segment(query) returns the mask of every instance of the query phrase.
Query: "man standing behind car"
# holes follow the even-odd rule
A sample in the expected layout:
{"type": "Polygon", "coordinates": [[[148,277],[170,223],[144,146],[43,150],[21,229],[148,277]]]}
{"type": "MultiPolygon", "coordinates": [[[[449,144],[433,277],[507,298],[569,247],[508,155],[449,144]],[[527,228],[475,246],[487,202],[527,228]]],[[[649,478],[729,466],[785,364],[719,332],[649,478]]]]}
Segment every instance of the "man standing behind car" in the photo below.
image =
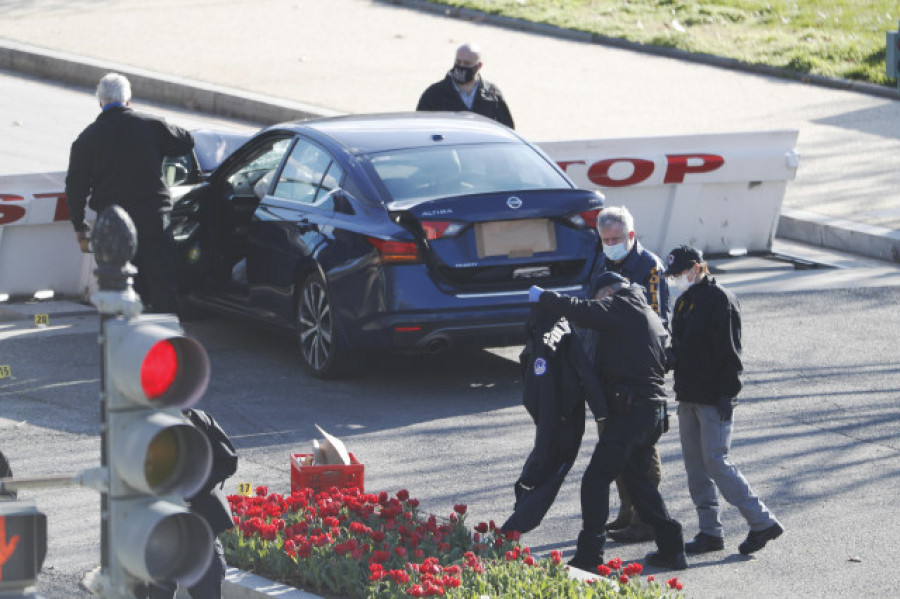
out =
{"type": "Polygon", "coordinates": [[[66,182],[66,194],[71,219],[82,251],[88,251],[89,226],[85,221],[85,206],[90,195],[90,207],[99,214],[107,207],[114,204],[120,205],[133,220],[138,234],[138,243],[134,263],[139,270],[133,284],[148,312],[174,313],[176,309],[176,291],[175,254],[173,242],[167,230],[172,201],[162,171],[164,158],[189,153],[194,143],[191,134],[184,129],[166,123],[163,119],[130,109],[131,87],[127,78],[117,73],[109,73],[100,80],[95,93],[102,111],[95,121],[82,132],[72,145],[66,182]]]}
{"type": "Polygon", "coordinates": [[[429,86],[421,96],[416,111],[471,111],[499,122],[513,130],[514,126],[510,111],[498,87],[481,78],[480,71],[483,64],[480,48],[476,45],[467,43],[457,49],[454,65],[444,79],[429,86]]]}
{"type": "Polygon", "coordinates": [[[732,293],[719,285],[709,272],[700,250],[687,244],[672,250],[668,256],[667,276],[672,277],[672,286],[682,291],[675,305],[671,327],[674,358],[674,388],[678,405],[679,430],[689,491],[698,513],[700,532],[686,546],[687,553],[700,554],[724,549],[723,527],[720,518],[719,493],[738,509],[750,526],[750,532],[739,548],[741,555],[754,553],[782,534],[783,528],[728,457],[733,431],[733,411],[741,386],[741,321],[740,306],[732,293]]]}
{"type": "Polygon", "coordinates": [[[568,564],[593,573],[602,561],[606,537],[605,526],[609,513],[609,487],[617,477],[622,476],[637,511],[643,520],[653,528],[658,551],[647,554],[645,564],[679,570],[687,568],[681,524],[669,515],[656,485],[649,475],[649,467],[656,443],[667,427],[665,381],[668,333],[647,303],[641,288],[615,273],[607,272],[599,276],[596,300],[585,300],[556,294],[534,286],[529,290],[529,300],[578,326],[596,330],[598,339],[593,359],[603,387],[610,415],[607,422],[598,420],[599,441],[583,476],[581,488],[582,529],[578,537],[575,556],[568,564]]]}
{"type": "MultiPolygon", "coordinates": [[[[642,246],[636,238],[633,217],[625,206],[610,206],[603,209],[599,216],[597,226],[603,250],[599,271],[592,277],[589,297],[594,297],[597,291],[597,277],[603,272],[614,272],[643,287],[647,302],[660,318],[664,326],[668,326],[669,307],[668,300],[668,286],[663,275],[664,270],[662,262],[656,255],[642,246]]],[[[653,540],[653,530],[635,513],[631,499],[621,477],[615,481],[620,499],[619,515],[607,527],[610,538],[621,543],[634,543],[653,540]]],[[[661,479],[661,462],[658,451],[655,446],[648,473],[658,488],[661,479]]]]}

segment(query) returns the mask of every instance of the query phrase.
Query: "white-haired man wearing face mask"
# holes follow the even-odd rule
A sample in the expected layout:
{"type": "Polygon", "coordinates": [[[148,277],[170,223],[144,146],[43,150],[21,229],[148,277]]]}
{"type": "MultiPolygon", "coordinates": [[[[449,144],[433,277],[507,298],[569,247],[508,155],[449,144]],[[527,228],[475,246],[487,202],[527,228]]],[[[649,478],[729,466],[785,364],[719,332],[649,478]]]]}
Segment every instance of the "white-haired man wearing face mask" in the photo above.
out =
{"type": "MultiPolygon", "coordinates": [[[[597,282],[605,272],[613,272],[642,287],[648,304],[660,318],[664,326],[668,327],[669,303],[669,292],[667,283],[663,275],[664,269],[662,262],[656,255],[642,246],[636,238],[633,217],[625,206],[611,206],[604,208],[598,219],[597,227],[602,242],[603,256],[598,258],[598,266],[591,278],[590,297],[597,298],[597,282]]],[[[631,499],[624,485],[622,478],[615,480],[621,502],[618,515],[607,527],[611,538],[621,543],[635,543],[653,540],[653,531],[650,526],[642,522],[633,507],[631,499]]],[[[658,487],[661,480],[661,463],[658,452],[655,448],[649,476],[658,487]]]]}

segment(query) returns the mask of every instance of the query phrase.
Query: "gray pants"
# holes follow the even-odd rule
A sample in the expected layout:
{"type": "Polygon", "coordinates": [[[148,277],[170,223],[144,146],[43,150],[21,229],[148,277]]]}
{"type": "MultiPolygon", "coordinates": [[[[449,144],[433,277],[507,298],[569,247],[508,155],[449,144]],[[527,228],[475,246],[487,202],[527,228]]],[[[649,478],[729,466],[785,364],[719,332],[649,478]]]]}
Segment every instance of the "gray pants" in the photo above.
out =
{"type": "Polygon", "coordinates": [[[738,469],[728,459],[732,435],[733,421],[722,421],[717,407],[679,401],[678,406],[679,431],[689,491],[698,513],[700,531],[710,536],[723,537],[723,529],[719,514],[719,491],[728,502],[736,507],[754,531],[762,530],[778,522],[765,505],[753,491],[738,469]]]}

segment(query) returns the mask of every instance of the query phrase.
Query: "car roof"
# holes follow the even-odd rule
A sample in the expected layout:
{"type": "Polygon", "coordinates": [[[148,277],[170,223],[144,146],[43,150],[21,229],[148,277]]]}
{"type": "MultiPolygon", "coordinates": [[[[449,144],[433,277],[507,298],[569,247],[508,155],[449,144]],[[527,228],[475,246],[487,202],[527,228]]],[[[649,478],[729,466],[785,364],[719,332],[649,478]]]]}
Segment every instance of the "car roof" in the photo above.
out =
{"type": "Polygon", "coordinates": [[[494,121],[470,112],[414,112],[382,114],[352,115],[279,124],[271,128],[310,134],[314,137],[323,136],[330,138],[354,154],[369,154],[391,150],[433,146],[439,143],[450,145],[492,143],[523,143],[522,139],[512,130],[494,121]]]}

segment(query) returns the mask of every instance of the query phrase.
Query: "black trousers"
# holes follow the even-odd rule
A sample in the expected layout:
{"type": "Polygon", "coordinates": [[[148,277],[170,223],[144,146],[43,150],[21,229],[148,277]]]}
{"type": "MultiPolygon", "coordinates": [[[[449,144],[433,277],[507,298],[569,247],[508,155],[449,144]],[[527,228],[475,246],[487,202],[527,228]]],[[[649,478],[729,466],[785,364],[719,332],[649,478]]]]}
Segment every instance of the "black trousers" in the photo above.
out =
{"type": "Polygon", "coordinates": [[[142,300],[146,312],[161,313],[175,313],[177,306],[177,277],[174,241],[166,229],[169,223],[169,214],[150,213],[130,215],[136,227],[138,236],[137,251],[133,261],[138,270],[134,283],[135,290],[142,300]]]}
{"type": "Polygon", "coordinates": [[[610,416],[582,479],[581,496],[583,530],[605,540],[605,525],[609,516],[609,496],[610,484],[621,474],[635,507],[642,520],[654,528],[656,542],[660,551],[667,553],[684,552],[684,544],[681,524],[670,516],[655,484],[649,475],[655,445],[663,431],[665,419],[665,407],[661,404],[637,401],[631,404],[626,414],[610,416]]]}

